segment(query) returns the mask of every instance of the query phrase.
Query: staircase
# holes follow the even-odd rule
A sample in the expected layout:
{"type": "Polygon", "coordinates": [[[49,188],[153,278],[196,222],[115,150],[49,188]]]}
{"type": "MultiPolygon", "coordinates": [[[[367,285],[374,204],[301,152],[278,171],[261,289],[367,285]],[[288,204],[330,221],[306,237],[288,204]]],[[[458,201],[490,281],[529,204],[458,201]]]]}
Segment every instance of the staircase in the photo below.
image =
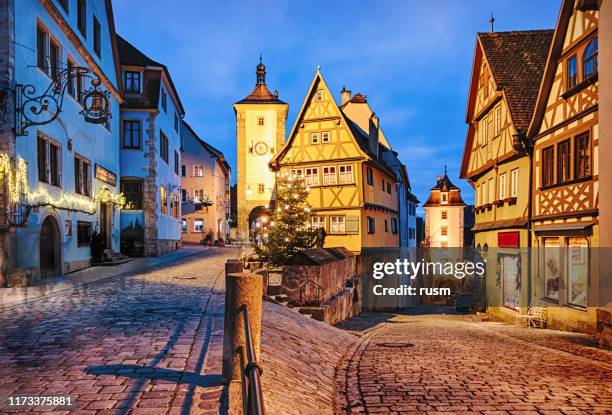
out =
{"type": "Polygon", "coordinates": [[[114,252],[111,248],[104,251],[104,261],[97,265],[106,266],[115,266],[123,264],[132,261],[133,259],[122,254],[114,252]]]}

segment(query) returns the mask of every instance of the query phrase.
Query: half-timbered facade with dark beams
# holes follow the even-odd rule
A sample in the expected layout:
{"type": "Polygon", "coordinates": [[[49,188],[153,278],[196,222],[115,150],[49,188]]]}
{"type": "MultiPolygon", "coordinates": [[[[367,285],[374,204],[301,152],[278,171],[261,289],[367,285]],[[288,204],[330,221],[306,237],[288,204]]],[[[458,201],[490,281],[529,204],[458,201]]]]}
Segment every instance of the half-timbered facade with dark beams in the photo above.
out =
{"type": "Polygon", "coordinates": [[[472,229],[475,235],[475,245],[496,265],[489,268],[487,279],[487,295],[489,302],[489,313],[497,319],[514,321],[522,306],[526,306],[528,295],[528,258],[525,251],[519,249],[529,246],[529,239],[530,159],[528,153],[515,148],[514,141],[516,135],[525,132],[530,122],[554,30],[520,31],[481,33],[477,36],[467,108],[466,119],[468,126],[460,177],[467,179],[475,190],[475,225],[472,229]]]}
{"type": "Polygon", "coordinates": [[[553,328],[594,333],[596,321],[594,303],[598,295],[599,285],[596,259],[591,248],[598,247],[598,141],[599,137],[598,118],[598,20],[597,1],[565,0],[562,4],[533,118],[526,135],[533,144],[533,197],[532,234],[534,247],[540,248],[532,261],[531,302],[549,305],[548,326],[553,328]]]}
{"type": "Polygon", "coordinates": [[[368,131],[364,131],[344,114],[337,104],[318,68],[285,145],[269,164],[277,172],[303,176],[311,190],[308,201],[313,208],[312,225],[326,228],[326,246],[343,246],[352,251],[359,253],[366,248],[399,246],[398,225],[398,193],[396,187],[397,180],[393,171],[380,157],[378,130],[378,119],[375,115],[370,118],[368,131]]]}

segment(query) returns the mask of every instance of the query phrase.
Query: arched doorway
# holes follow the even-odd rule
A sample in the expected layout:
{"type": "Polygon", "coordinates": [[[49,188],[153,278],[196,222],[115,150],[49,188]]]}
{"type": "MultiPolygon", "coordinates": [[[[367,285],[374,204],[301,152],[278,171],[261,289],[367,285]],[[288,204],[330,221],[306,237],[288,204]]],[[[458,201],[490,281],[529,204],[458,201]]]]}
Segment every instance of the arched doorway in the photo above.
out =
{"type": "Polygon", "coordinates": [[[262,206],[257,206],[250,211],[249,218],[249,238],[252,238],[255,230],[264,226],[270,221],[271,216],[270,211],[266,208],[262,206]]]}
{"type": "Polygon", "coordinates": [[[46,278],[61,274],[60,245],[60,231],[56,220],[53,217],[49,216],[43,221],[41,228],[39,252],[40,254],[40,268],[41,278],[46,278]]]}

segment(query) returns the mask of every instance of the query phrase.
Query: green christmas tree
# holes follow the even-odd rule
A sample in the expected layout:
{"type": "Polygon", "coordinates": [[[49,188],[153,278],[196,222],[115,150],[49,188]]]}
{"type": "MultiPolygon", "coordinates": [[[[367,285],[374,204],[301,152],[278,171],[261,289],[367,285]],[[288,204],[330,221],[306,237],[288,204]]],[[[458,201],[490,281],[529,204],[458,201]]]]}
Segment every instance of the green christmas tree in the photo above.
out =
{"type": "Polygon", "coordinates": [[[321,228],[312,228],[310,222],[311,208],[307,201],[310,190],[306,185],[302,177],[286,174],[280,174],[277,178],[275,209],[272,214],[270,221],[256,230],[253,246],[259,258],[268,264],[276,266],[285,264],[290,257],[302,250],[315,247],[322,247],[325,239],[325,231],[321,228]]]}

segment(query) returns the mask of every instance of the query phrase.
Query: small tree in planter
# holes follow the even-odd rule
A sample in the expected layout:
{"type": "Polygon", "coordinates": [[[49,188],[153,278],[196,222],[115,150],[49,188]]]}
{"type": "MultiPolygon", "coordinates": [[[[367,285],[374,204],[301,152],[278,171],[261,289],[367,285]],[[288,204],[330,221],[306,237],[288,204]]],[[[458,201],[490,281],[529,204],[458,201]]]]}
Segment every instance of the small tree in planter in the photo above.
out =
{"type": "Polygon", "coordinates": [[[253,247],[260,260],[274,266],[284,265],[290,257],[302,250],[315,247],[322,247],[325,239],[325,231],[321,228],[312,228],[310,222],[311,208],[307,201],[308,194],[310,190],[306,185],[303,178],[287,174],[277,177],[276,188],[276,206],[269,223],[256,230],[253,247]]]}

